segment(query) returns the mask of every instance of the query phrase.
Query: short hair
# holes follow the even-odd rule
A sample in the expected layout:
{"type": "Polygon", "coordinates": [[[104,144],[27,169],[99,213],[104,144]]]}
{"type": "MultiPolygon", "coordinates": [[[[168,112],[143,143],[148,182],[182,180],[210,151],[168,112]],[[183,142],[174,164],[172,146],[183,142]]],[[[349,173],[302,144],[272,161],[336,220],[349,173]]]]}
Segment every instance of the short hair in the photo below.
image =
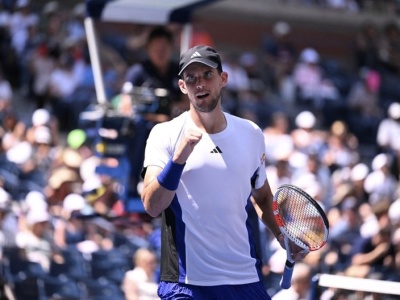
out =
{"type": "Polygon", "coordinates": [[[166,27],[162,26],[158,26],[154,28],[153,28],[151,32],[149,34],[147,41],[147,45],[152,41],[155,39],[160,38],[164,38],[169,41],[168,42],[172,44],[174,39],[173,36],[173,35],[166,27]]]}

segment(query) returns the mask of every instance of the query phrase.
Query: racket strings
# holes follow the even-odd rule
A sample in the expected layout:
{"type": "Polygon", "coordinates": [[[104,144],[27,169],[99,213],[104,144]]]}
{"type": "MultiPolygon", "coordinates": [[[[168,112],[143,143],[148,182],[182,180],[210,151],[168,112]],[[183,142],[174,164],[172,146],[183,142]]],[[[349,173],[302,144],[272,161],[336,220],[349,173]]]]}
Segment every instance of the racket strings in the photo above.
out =
{"type": "Polygon", "coordinates": [[[302,244],[304,244],[310,249],[314,250],[320,248],[324,243],[326,239],[325,232],[325,226],[318,210],[307,198],[295,191],[286,189],[282,189],[278,196],[278,203],[281,217],[285,228],[288,234],[302,244]]]}

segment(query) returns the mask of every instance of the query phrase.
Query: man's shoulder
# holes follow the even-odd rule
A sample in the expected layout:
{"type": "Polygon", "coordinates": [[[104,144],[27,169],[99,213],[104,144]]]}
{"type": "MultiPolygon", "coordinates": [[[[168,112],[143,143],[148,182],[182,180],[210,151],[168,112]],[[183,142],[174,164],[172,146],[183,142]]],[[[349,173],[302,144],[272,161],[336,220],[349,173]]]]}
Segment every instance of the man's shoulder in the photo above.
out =
{"type": "Polygon", "coordinates": [[[254,122],[248,119],[243,118],[235,115],[230,114],[225,112],[226,113],[224,113],[227,119],[231,119],[229,120],[236,126],[234,127],[239,126],[244,129],[251,130],[261,131],[261,128],[254,122]]]}
{"type": "Polygon", "coordinates": [[[168,121],[156,124],[152,129],[169,131],[172,129],[173,130],[179,128],[180,128],[185,124],[187,112],[183,112],[178,116],[168,121]]]}

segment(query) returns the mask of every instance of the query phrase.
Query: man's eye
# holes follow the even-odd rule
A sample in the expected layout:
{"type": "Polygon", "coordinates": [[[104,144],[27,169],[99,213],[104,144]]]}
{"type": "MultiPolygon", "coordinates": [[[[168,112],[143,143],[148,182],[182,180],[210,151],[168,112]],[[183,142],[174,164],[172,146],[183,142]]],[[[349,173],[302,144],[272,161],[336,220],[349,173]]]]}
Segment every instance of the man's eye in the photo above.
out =
{"type": "Polygon", "coordinates": [[[214,74],[210,71],[209,71],[205,73],[204,77],[207,78],[211,78],[213,75],[214,74]]]}
{"type": "Polygon", "coordinates": [[[196,77],[194,76],[187,76],[186,78],[186,82],[187,82],[191,83],[196,81],[196,77]]]}

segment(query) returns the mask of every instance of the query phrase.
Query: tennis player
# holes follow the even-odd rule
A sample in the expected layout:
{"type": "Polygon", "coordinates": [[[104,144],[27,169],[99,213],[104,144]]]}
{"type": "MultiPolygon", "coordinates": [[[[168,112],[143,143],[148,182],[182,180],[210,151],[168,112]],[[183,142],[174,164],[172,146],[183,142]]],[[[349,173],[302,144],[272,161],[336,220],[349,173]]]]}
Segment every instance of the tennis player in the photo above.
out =
{"type": "MultiPolygon", "coordinates": [[[[142,201],[147,212],[154,217],[162,215],[162,234],[161,279],[157,293],[161,299],[241,299],[270,299],[262,280],[260,254],[255,249],[255,240],[249,220],[248,209],[253,204],[258,215],[283,246],[283,239],[275,222],[272,210],[272,193],[266,177],[264,162],[265,158],[265,148],[263,135],[261,129],[251,121],[239,118],[222,111],[221,100],[221,92],[228,82],[228,74],[223,71],[219,54],[213,48],[206,46],[195,46],[180,56],[179,85],[182,93],[187,94],[190,101],[190,110],[170,121],[156,125],[152,130],[147,141],[144,165],[144,188],[142,194],[142,201]]],[[[296,261],[304,258],[295,256],[296,261]]]]}

